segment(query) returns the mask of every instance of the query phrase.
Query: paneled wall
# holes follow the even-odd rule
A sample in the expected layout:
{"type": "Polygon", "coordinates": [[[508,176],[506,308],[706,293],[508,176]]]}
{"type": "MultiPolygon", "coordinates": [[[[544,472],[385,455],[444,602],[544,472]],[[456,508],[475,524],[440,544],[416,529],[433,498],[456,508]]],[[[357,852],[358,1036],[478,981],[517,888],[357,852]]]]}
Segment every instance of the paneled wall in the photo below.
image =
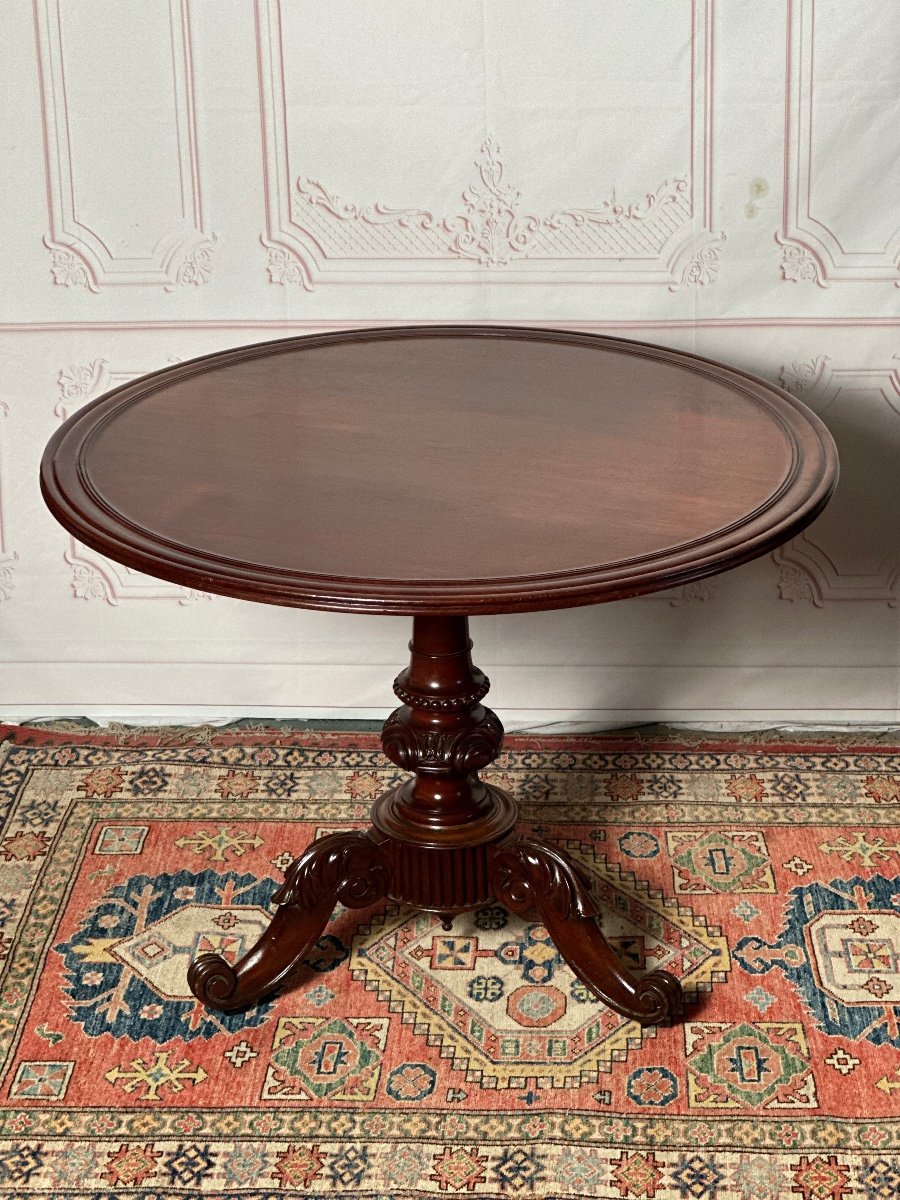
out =
{"type": "Polygon", "coordinates": [[[526,323],[610,332],[699,351],[778,381],[817,410],[836,435],[844,468],[837,498],[815,525],[769,558],[673,593],[573,611],[474,620],[479,663],[495,677],[491,700],[510,726],[558,721],[892,721],[900,715],[900,129],[900,10],[869,0],[467,0],[441,5],[424,0],[5,0],[3,11],[2,377],[0,381],[0,718],[82,713],[110,718],[269,715],[376,716],[391,708],[390,678],[405,658],[405,621],[274,609],[189,592],[118,566],[72,539],[43,510],[35,476],[41,448],[61,419],[107,388],[165,364],[240,343],[347,326],[435,321],[526,323]]]}

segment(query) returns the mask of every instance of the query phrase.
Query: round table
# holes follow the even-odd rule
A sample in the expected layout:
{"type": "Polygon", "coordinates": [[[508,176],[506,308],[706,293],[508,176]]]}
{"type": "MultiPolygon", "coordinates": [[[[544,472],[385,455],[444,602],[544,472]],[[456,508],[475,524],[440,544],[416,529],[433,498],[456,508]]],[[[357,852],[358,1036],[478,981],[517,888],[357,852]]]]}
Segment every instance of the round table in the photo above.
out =
{"type": "Polygon", "coordinates": [[[824,425],[795,398],[751,375],[686,353],[648,344],[573,332],[497,326],[417,326],[331,333],[252,345],[189,361],[121,386],[70,417],[48,444],[41,466],[42,494],[55,517],[86,545],[128,566],[194,588],[272,604],[413,617],[410,663],[393,684],[401,705],[386,720],[381,740],[386,756],[413,775],[375,800],[367,832],[339,832],[316,840],[288,867],[273,920],[256,945],[234,965],[207,953],[191,963],[190,986],[200,1000],[223,1011],[247,1006],[284,986],[320,935],[337,902],[359,908],[386,898],[440,914],[447,927],[455,914],[497,902],[520,914],[537,914],[575,974],[613,1009],[644,1024],[670,1022],[682,1009],[681,985],[663,970],[635,978],[619,963],[602,933],[589,881],[567,855],[543,841],[516,833],[516,801],[477,774],[498,755],[504,730],[484,701],[490,682],[471,662],[467,616],[577,606],[637,595],[723,571],[771,550],[810,523],[826,504],[838,478],[836,449],[824,425]]]}

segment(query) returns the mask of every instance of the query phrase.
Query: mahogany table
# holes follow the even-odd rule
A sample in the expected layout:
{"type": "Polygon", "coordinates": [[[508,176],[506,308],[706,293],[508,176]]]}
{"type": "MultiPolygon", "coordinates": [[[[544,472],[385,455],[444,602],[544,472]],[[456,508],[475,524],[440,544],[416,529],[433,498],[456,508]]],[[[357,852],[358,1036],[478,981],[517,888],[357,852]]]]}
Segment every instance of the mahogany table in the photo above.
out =
{"type": "Polygon", "coordinates": [[[634,978],[615,957],[599,926],[588,878],[560,849],[516,831],[516,801],[477,775],[499,753],[504,729],[483,701],[490,683],[471,661],[467,616],[569,607],[634,596],[717,573],[761,555],[797,533],[823,509],[837,481],[837,451],[822,422],[786,392],[737,370],[663,347],[578,333],[508,327],[422,326],[333,333],[253,345],[192,360],[124,385],[86,406],[62,426],[44,451],[42,492],[54,516],[82,542],[132,568],[190,587],[267,603],[337,611],[413,616],[410,663],[393,684],[401,704],[383,724],[383,753],[413,776],[375,800],[368,832],[338,832],[314,841],[292,864],[274,898],[279,910],[257,944],[235,964],[205,953],[189,967],[190,989],[207,1005],[224,1011],[244,1007],[283,987],[321,934],[337,902],[356,909],[388,898],[451,918],[496,901],[518,914],[537,913],[573,972],[611,1008],[643,1024],[670,1022],[682,1009],[681,984],[665,970],[634,978]]]}

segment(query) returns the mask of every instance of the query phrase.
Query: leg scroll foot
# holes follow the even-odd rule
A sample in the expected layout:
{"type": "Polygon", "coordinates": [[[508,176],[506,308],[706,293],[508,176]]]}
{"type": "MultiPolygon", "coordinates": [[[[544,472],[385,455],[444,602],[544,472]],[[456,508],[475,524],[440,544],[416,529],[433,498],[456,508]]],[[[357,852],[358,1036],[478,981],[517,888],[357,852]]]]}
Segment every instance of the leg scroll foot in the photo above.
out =
{"type": "Polygon", "coordinates": [[[367,907],[386,896],[389,886],[389,870],[379,847],[363,832],[342,832],[317,840],[287,869],[285,882],[273,897],[279,908],[268,928],[246,955],[233,965],[217,954],[203,954],[190,964],[187,981],[194,995],[211,1008],[227,1012],[251,1005],[281,987],[323,931],[337,902],[351,908],[367,907]]]}
{"type": "Polygon", "coordinates": [[[531,838],[523,837],[496,850],[492,865],[492,886],[498,902],[518,914],[537,912],[562,956],[577,976],[605,1003],[619,1013],[644,1025],[670,1023],[681,1014],[683,1006],[681,984],[670,972],[658,970],[638,979],[625,969],[613,952],[596,921],[597,910],[586,876],[562,852],[531,838]]]}

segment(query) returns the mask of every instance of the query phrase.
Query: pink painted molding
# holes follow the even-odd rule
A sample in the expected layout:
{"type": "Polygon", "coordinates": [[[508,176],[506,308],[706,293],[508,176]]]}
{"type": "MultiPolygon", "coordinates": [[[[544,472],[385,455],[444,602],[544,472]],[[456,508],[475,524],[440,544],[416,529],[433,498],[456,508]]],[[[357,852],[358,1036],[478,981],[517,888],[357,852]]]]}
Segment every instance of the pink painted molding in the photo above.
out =
{"type": "MultiPolygon", "coordinates": [[[[85,545],[70,535],[64,559],[72,568],[70,582],[73,598],[87,600],[103,600],[114,607],[126,599],[176,600],[182,605],[213,598],[209,593],[164,582],[114,562],[85,545]]],[[[63,421],[89,400],[147,372],[150,368],[142,370],[110,369],[106,360],[99,358],[85,364],[68,366],[60,370],[57,377],[58,398],[53,413],[63,421]]],[[[176,358],[169,358],[170,363],[181,361],[176,358]]]]}
{"type": "MultiPolygon", "coordinates": [[[[284,333],[314,333],[329,330],[383,327],[387,325],[414,325],[429,322],[418,316],[399,319],[347,319],[289,318],[263,319],[241,318],[208,318],[175,320],[171,318],[119,320],[0,322],[0,332],[22,334],[82,331],[89,332],[232,331],[284,333]]],[[[683,330],[812,328],[843,329],[900,329],[900,316],[881,315],[872,317],[781,316],[732,317],[714,318],[698,317],[591,320],[559,320],[556,316],[540,320],[516,319],[518,325],[537,328],[556,328],[603,333],[683,330]]],[[[441,324],[471,324],[471,317],[456,319],[442,317],[441,324]]],[[[509,324],[508,319],[499,321],[485,318],[481,324],[509,324]]]]}
{"type": "MultiPolygon", "coordinates": [[[[9,599],[15,586],[14,574],[18,561],[18,554],[9,550],[5,537],[3,503],[3,488],[4,478],[0,471],[0,602],[9,599]]],[[[0,398],[0,418],[7,418],[9,410],[6,402],[0,398]]]]}
{"type": "Polygon", "coordinates": [[[486,138],[474,163],[475,176],[462,184],[457,211],[438,215],[418,205],[344,199],[318,178],[292,174],[286,105],[285,72],[294,66],[283,50],[282,0],[256,0],[259,78],[266,193],[266,230],[262,236],[270,282],[312,289],[318,283],[462,283],[489,271],[495,281],[547,283],[663,284],[673,289],[705,285],[716,279],[723,236],[712,229],[711,183],[713,0],[692,0],[693,33],[689,80],[691,144],[685,147],[686,173],[663,182],[645,197],[624,205],[608,198],[589,208],[564,205],[541,217],[525,209],[520,192],[505,179],[506,170],[496,138],[486,138]]]}
{"type": "MultiPolygon", "coordinates": [[[[132,258],[113,253],[103,229],[90,226],[78,215],[78,181],[86,172],[113,169],[113,164],[77,161],[70,133],[69,101],[66,89],[66,58],[77,51],[64,43],[62,11],[72,6],[71,21],[77,25],[77,0],[33,0],[38,49],[45,148],[47,194],[50,228],[43,241],[50,253],[51,272],[55,285],[94,292],[111,285],[159,286],[167,291],[204,284],[209,278],[218,248],[216,236],[204,230],[197,151],[193,69],[191,53],[188,0],[168,0],[166,40],[171,43],[171,78],[166,81],[172,89],[169,168],[179,179],[179,211],[160,215],[160,224],[152,253],[132,258]]],[[[140,65],[140,43],[136,41],[130,46],[136,72],[152,68],[140,65]]],[[[140,127],[135,129],[135,145],[141,145],[140,127]]],[[[117,6],[110,6],[110,20],[116,20],[117,6]]],[[[98,119],[103,121],[103,108],[97,108],[98,119]]],[[[127,169],[127,164],[116,164],[116,169],[127,169]]]]}
{"type": "MultiPolygon", "coordinates": [[[[814,34],[822,34],[822,18],[816,7],[816,0],[787,0],[788,37],[787,42],[784,181],[783,226],[774,235],[782,249],[781,270],[783,279],[792,282],[812,282],[824,288],[834,281],[892,282],[900,287],[900,222],[882,246],[860,247],[852,229],[833,229],[813,214],[815,208],[814,183],[817,165],[820,179],[849,168],[840,162],[830,162],[830,172],[823,172],[821,160],[815,163],[813,142],[815,87],[814,34]]],[[[844,153],[852,144],[852,138],[844,141],[844,153]]]]}
{"type": "Polygon", "coordinates": [[[827,601],[850,600],[880,602],[896,608],[900,603],[900,546],[897,535],[896,466],[900,445],[900,355],[888,366],[851,369],[832,367],[829,356],[822,355],[810,360],[786,365],[779,374],[782,385],[807,404],[832,426],[841,455],[841,480],[828,510],[801,534],[774,552],[773,558],[779,567],[779,594],[783,599],[807,602],[821,608],[827,601]],[[853,543],[870,539],[869,569],[860,569],[859,547],[853,543]],[[871,549],[876,544],[883,554],[871,549]]]}

